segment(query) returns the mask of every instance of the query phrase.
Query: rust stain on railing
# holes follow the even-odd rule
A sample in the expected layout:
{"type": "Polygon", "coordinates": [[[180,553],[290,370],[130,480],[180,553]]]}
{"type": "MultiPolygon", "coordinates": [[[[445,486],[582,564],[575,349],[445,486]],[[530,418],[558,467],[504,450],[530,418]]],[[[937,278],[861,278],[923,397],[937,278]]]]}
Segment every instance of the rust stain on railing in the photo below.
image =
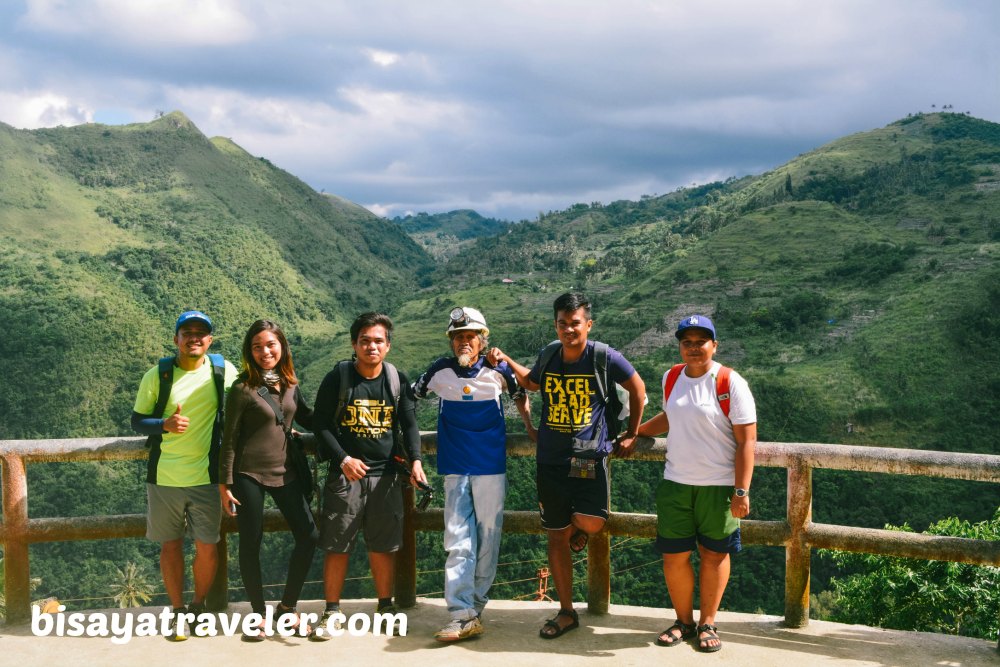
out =
{"type": "MultiPolygon", "coordinates": [[[[988,541],[812,523],[812,470],[817,468],[927,476],[1000,483],[1000,456],[888,448],[806,443],[759,443],[756,448],[756,465],[788,469],[786,521],[743,521],[743,542],[786,548],[785,624],[796,628],[808,624],[810,559],[813,547],[1000,566],[1000,543],[988,541]]],[[[0,539],[4,547],[4,574],[8,623],[30,620],[29,544],[41,542],[137,537],[145,533],[145,515],[127,515],[29,519],[26,463],[146,459],[145,438],[124,437],[118,438],[0,441],[3,491],[0,539]]],[[[588,547],[588,603],[590,612],[607,613],[610,597],[610,535],[655,538],[656,515],[613,512],[603,533],[590,540],[588,547]]],[[[419,515],[413,512],[412,492],[407,492],[403,547],[397,559],[395,593],[399,606],[413,606],[416,594],[415,530],[443,531],[443,509],[433,509],[419,515]]],[[[514,533],[543,534],[536,512],[505,511],[503,530],[514,533]]],[[[224,539],[220,544],[220,570],[208,601],[217,609],[226,606],[226,556],[224,539]]],[[[666,451],[664,439],[639,439],[634,459],[662,461],[666,451]]],[[[513,456],[535,456],[535,446],[524,434],[508,437],[508,453],[513,456]]],[[[265,512],[265,530],[287,530],[286,524],[277,509],[265,512]]],[[[422,433],[424,452],[436,452],[436,433],[422,433]]],[[[224,520],[223,531],[235,532],[235,519],[224,520]]],[[[314,444],[307,434],[307,449],[314,444]]]]}

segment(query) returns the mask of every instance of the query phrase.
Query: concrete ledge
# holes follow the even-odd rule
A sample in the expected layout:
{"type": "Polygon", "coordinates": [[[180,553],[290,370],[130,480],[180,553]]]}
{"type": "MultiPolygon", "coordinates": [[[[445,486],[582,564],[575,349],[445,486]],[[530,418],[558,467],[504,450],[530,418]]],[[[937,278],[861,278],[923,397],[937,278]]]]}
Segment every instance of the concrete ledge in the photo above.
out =
{"type": "MultiPolygon", "coordinates": [[[[610,614],[597,616],[585,613],[585,603],[577,603],[582,627],[552,641],[538,638],[538,629],[558,608],[554,602],[492,601],[484,613],[485,635],[454,644],[442,644],[433,640],[433,633],[449,619],[443,599],[420,599],[416,607],[408,611],[407,637],[346,636],[314,644],[303,638],[272,638],[257,644],[242,643],[238,637],[193,638],[173,644],[160,637],[136,638],[121,646],[105,638],[34,637],[29,626],[5,627],[0,642],[5,660],[15,660],[19,664],[49,664],[53,659],[68,660],[75,665],[139,664],[148,667],[184,664],[279,664],[287,660],[302,664],[399,664],[414,667],[466,664],[509,667],[545,663],[547,667],[586,665],[646,665],[668,660],[673,665],[735,665],[750,666],[797,665],[899,665],[996,666],[1000,659],[994,642],[938,634],[897,631],[813,621],[804,629],[783,628],[780,617],[724,612],[717,619],[724,648],[712,657],[698,653],[692,644],[665,649],[654,644],[655,636],[673,622],[673,610],[613,605],[610,614]]],[[[343,603],[344,614],[373,612],[373,600],[348,600],[343,603]]],[[[321,612],[322,601],[301,602],[300,611],[321,612]]],[[[249,613],[247,603],[233,603],[230,612],[249,613]]],[[[160,612],[161,608],[132,609],[129,613],[160,612]]]]}

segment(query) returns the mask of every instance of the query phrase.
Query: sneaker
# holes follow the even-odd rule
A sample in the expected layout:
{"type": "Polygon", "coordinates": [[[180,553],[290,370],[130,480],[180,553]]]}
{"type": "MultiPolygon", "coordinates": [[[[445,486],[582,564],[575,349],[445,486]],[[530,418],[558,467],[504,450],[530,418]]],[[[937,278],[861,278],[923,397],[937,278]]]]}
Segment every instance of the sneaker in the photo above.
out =
{"type": "Polygon", "coordinates": [[[309,641],[320,642],[325,642],[332,638],[330,631],[338,631],[343,629],[343,624],[340,618],[335,619],[330,625],[330,620],[333,615],[337,613],[343,613],[338,610],[325,611],[314,627],[313,627],[308,635],[309,641]]]}
{"type": "Polygon", "coordinates": [[[391,603],[389,604],[377,607],[376,613],[385,614],[395,614],[400,613],[399,609],[395,605],[391,603]]]}
{"type": "Polygon", "coordinates": [[[169,621],[164,638],[168,641],[175,642],[179,642],[187,640],[188,636],[182,632],[178,632],[178,621],[177,617],[179,614],[188,612],[187,608],[182,606],[173,609],[173,618],[169,621]]]}
{"type": "Polygon", "coordinates": [[[198,630],[198,617],[202,614],[208,612],[204,602],[198,603],[193,602],[187,606],[187,612],[194,615],[195,619],[194,623],[191,626],[191,635],[198,637],[207,637],[211,634],[204,628],[198,630]]]}
{"type": "Polygon", "coordinates": [[[466,620],[452,619],[448,624],[435,633],[435,639],[442,642],[452,642],[470,638],[483,634],[484,628],[478,616],[466,620]]]}

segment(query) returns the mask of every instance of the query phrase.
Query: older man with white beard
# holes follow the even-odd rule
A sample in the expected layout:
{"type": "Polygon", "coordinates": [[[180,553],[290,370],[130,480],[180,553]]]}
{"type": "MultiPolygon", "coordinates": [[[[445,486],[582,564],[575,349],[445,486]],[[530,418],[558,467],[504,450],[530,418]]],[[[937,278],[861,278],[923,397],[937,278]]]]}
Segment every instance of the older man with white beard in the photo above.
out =
{"type": "Polygon", "coordinates": [[[502,397],[505,392],[513,398],[530,436],[536,438],[527,398],[507,364],[502,362],[495,366],[488,363],[484,355],[488,347],[489,330],[481,312],[468,306],[452,310],[447,331],[454,356],[436,360],[414,385],[414,394],[422,399],[431,391],[439,397],[437,470],[445,479],[445,520],[444,547],[448,554],[445,571],[445,597],[452,620],[434,635],[439,641],[448,642],[463,640],[483,633],[481,614],[488,600],[487,595],[495,577],[501,537],[504,498],[506,491],[506,434],[502,397]]]}

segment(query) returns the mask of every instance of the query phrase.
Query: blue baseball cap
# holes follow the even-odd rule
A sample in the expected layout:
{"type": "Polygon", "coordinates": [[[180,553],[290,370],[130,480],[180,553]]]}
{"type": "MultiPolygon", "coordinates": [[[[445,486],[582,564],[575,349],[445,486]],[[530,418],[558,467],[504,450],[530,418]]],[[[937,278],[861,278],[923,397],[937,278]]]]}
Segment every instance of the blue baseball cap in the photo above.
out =
{"type": "Polygon", "coordinates": [[[182,313],[177,319],[175,327],[175,335],[183,324],[193,321],[199,321],[206,325],[207,328],[210,333],[213,331],[213,326],[209,317],[200,311],[194,310],[190,310],[182,313]]]}
{"type": "Polygon", "coordinates": [[[712,340],[716,340],[716,332],[715,327],[711,319],[706,316],[700,315],[693,315],[680,320],[675,335],[679,340],[686,330],[692,328],[698,328],[706,330],[711,334],[712,340]]]}

